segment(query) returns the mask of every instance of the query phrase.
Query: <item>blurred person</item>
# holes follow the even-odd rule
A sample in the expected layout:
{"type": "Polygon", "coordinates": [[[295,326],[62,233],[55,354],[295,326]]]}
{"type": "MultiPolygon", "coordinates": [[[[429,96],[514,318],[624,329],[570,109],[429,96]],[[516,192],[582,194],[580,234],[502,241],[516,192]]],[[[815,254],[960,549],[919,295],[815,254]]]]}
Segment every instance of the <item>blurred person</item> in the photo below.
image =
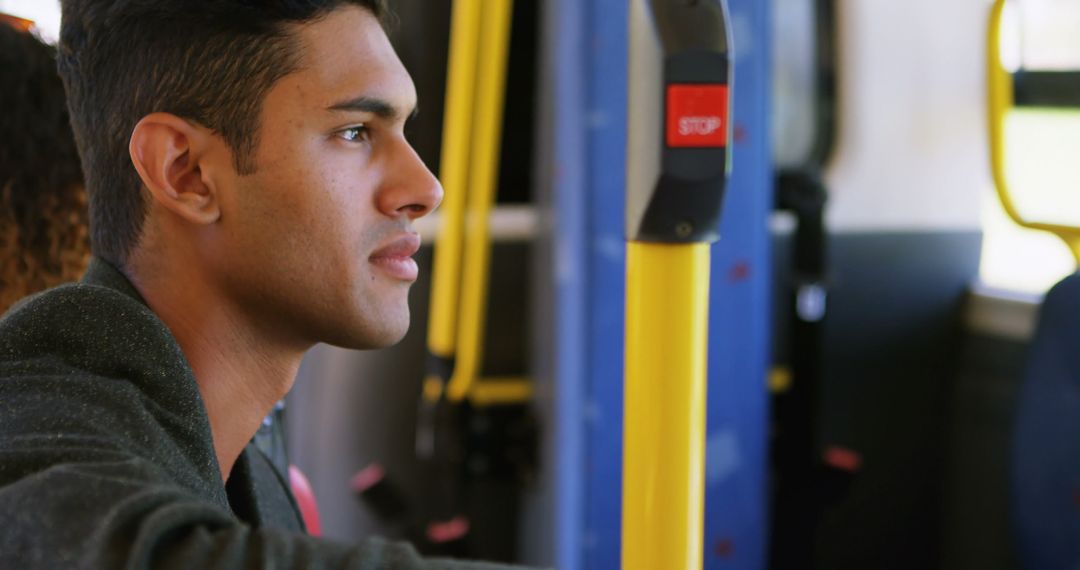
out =
{"type": "Polygon", "coordinates": [[[251,442],[264,418],[291,387],[304,352],[319,341],[355,349],[384,347],[400,341],[409,325],[408,290],[417,277],[418,235],[411,224],[437,207],[443,190],[403,136],[405,120],[415,112],[417,94],[383,29],[386,9],[380,0],[154,0],[63,0],[59,63],[86,178],[93,259],[81,282],[58,287],[19,304],[0,321],[0,548],[0,568],[498,568],[488,564],[422,559],[407,545],[370,539],[352,546],[305,535],[301,513],[281,471],[251,442]]]}
{"type": "Polygon", "coordinates": [[[56,51],[30,33],[26,21],[0,14],[0,172],[0,315],[15,302],[29,294],[80,278],[90,259],[86,196],[80,163],[69,121],[63,85],[56,69],[56,51]]]}

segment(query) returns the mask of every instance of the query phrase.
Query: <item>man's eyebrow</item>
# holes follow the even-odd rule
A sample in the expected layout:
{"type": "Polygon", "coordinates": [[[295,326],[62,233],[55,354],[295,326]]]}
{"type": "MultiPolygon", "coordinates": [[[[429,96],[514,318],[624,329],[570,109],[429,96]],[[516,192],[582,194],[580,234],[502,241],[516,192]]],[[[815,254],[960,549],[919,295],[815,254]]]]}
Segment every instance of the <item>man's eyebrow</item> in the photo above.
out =
{"type": "MultiPolygon", "coordinates": [[[[349,111],[369,113],[373,114],[382,119],[391,121],[397,119],[401,114],[398,108],[386,100],[364,96],[363,96],[339,102],[326,108],[331,111],[349,111]]],[[[419,114],[419,107],[414,107],[406,120],[414,118],[419,114]]]]}

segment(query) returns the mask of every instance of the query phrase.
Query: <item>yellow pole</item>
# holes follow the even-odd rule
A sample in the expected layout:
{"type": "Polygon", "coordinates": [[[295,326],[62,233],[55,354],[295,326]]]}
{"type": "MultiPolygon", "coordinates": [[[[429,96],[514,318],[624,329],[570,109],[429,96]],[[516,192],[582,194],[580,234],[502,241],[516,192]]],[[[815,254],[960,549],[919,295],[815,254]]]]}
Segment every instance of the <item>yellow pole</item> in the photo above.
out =
{"type": "MultiPolygon", "coordinates": [[[[468,174],[477,61],[481,11],[480,0],[456,0],[453,2],[444,125],[441,150],[440,177],[445,193],[440,209],[440,223],[434,254],[428,329],[428,348],[432,356],[444,362],[452,362],[456,348],[456,341],[462,249],[462,231],[468,174]]],[[[429,370],[424,385],[424,400],[437,402],[443,391],[445,370],[429,370]]]]}
{"type": "Polygon", "coordinates": [[[480,43],[481,58],[478,71],[474,131],[474,146],[470,161],[467,208],[465,219],[465,248],[462,271],[457,359],[446,394],[450,401],[459,402],[465,399],[480,372],[483,336],[485,328],[490,250],[491,246],[489,220],[497,189],[497,175],[499,167],[506,70],[511,20],[512,0],[490,0],[484,4],[480,43]]]}
{"type": "Polygon", "coordinates": [[[623,518],[622,569],[627,570],[701,570],[703,562],[704,448],[706,408],[706,365],[710,243],[672,244],[628,242],[627,259],[623,518]]]}

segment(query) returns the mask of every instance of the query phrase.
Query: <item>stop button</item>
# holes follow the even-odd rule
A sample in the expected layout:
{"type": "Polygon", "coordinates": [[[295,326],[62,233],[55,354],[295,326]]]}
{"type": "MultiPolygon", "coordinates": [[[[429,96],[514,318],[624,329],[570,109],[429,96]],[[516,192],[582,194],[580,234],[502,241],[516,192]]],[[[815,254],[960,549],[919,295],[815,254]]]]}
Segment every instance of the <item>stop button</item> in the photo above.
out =
{"type": "Polygon", "coordinates": [[[728,101],[728,89],[727,85],[689,84],[674,84],[667,87],[667,102],[666,141],[668,147],[725,147],[727,143],[728,101]]]}

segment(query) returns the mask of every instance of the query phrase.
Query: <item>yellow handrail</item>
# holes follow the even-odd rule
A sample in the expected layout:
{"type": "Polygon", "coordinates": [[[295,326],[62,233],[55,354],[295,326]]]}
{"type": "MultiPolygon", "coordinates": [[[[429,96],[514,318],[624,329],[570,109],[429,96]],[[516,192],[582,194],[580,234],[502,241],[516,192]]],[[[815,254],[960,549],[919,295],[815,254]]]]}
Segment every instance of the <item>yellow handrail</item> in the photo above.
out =
{"type": "Polygon", "coordinates": [[[452,402],[459,402],[465,399],[480,373],[487,296],[491,246],[489,220],[495,199],[499,161],[512,4],[512,0],[491,0],[484,5],[479,52],[482,56],[479,63],[473,128],[474,144],[470,159],[461,288],[457,359],[445,396],[452,402]]]}
{"type": "MultiPolygon", "coordinates": [[[[481,9],[480,0],[455,0],[453,4],[448,65],[448,73],[440,166],[440,177],[445,193],[440,209],[440,223],[434,253],[428,328],[428,348],[431,356],[446,363],[445,369],[451,366],[455,356],[459,297],[465,198],[468,187],[468,163],[472,137],[474,100],[481,9]]],[[[435,401],[442,396],[448,370],[429,370],[424,385],[423,394],[424,400],[435,401]]]]}
{"type": "Polygon", "coordinates": [[[1005,5],[1010,0],[995,0],[991,10],[987,47],[988,110],[990,143],[991,166],[996,192],[1005,212],[1014,222],[1023,227],[1050,232],[1061,238],[1070,249],[1078,265],[1080,265],[1080,228],[1066,225],[1038,222],[1025,219],[1019,212],[1012,197],[1005,170],[1005,116],[1014,105],[1013,96],[1013,82],[1011,74],[1003,67],[1001,60],[1001,26],[1005,5]]]}
{"type": "Polygon", "coordinates": [[[627,243],[624,452],[623,467],[622,570],[690,570],[702,568],[703,558],[705,422],[706,416],[706,373],[710,243],[673,244],[631,242],[627,243]]]}

